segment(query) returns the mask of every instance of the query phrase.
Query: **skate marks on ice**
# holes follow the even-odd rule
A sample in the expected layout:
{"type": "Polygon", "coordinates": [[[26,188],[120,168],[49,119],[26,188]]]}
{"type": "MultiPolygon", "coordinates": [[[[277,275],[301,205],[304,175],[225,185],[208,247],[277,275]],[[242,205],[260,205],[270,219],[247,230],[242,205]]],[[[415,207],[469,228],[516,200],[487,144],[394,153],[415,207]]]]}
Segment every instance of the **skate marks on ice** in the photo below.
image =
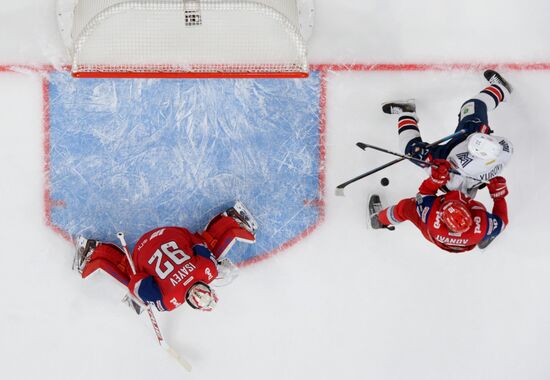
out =
{"type": "Polygon", "coordinates": [[[202,229],[209,219],[232,204],[235,199],[242,199],[260,223],[256,245],[235,247],[232,258],[239,263],[252,262],[285,246],[312,230],[323,216],[323,168],[321,114],[321,75],[313,71],[309,79],[222,79],[218,80],[104,79],[75,80],[66,73],[53,72],[49,81],[49,149],[47,153],[51,224],[72,236],[82,234],[103,240],[114,241],[118,230],[124,230],[131,247],[143,232],[162,225],[182,225],[194,230],[202,229]]]}

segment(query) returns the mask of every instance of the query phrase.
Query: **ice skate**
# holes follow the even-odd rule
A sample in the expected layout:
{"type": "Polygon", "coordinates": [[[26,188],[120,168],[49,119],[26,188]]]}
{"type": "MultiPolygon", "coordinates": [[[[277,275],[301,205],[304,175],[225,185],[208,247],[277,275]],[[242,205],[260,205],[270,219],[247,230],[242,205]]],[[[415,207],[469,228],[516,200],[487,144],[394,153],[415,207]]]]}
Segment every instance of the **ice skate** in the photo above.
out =
{"type": "Polygon", "coordinates": [[[75,256],[73,261],[73,265],[72,269],[82,273],[84,268],[97,245],[97,240],[87,239],[82,236],[78,236],[76,243],[76,247],[75,256]]]}
{"type": "Polygon", "coordinates": [[[508,81],[507,81],[497,72],[493,70],[487,70],[484,72],[484,76],[489,83],[491,84],[495,84],[500,85],[504,87],[508,90],[509,94],[513,92],[513,88],[508,81]]]}
{"type": "Polygon", "coordinates": [[[384,103],[382,105],[382,111],[387,114],[416,113],[416,105],[414,99],[410,99],[405,101],[396,101],[384,103]]]}
{"type": "Polygon", "coordinates": [[[241,201],[236,201],[235,205],[227,210],[226,209],[226,214],[234,219],[238,222],[240,226],[248,231],[255,236],[255,232],[259,226],[256,221],[248,209],[244,205],[241,201]]]}
{"type": "Polygon", "coordinates": [[[392,231],[396,228],[393,226],[389,226],[383,225],[380,221],[378,217],[378,212],[380,212],[383,208],[379,195],[375,194],[372,194],[369,199],[368,210],[369,224],[372,229],[387,229],[392,231]]]}

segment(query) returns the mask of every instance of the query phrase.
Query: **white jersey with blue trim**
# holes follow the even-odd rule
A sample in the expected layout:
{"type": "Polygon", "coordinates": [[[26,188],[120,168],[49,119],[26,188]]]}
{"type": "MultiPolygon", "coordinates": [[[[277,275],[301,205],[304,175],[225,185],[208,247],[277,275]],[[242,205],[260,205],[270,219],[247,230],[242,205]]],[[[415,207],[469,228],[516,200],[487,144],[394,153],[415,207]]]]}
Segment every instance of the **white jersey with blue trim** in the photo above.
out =
{"type": "MultiPolygon", "coordinates": [[[[468,150],[468,140],[462,142],[453,148],[446,159],[451,162],[454,168],[460,173],[467,176],[486,181],[500,175],[503,169],[510,159],[513,153],[513,147],[510,141],[503,137],[495,136],[499,142],[503,149],[500,155],[495,160],[486,161],[471,155],[468,150]]],[[[458,190],[466,194],[473,188],[478,187],[479,181],[451,173],[450,178],[446,185],[447,190],[458,190]]]]}

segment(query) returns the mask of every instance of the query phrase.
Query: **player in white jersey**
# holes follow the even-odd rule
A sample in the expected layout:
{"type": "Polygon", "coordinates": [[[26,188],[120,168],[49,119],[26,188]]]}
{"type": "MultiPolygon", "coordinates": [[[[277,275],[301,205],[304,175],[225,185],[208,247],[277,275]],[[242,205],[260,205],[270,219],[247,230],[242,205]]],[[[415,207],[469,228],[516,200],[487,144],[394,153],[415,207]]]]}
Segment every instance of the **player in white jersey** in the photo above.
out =
{"type": "Polygon", "coordinates": [[[474,97],[466,101],[461,108],[456,132],[463,130],[462,134],[451,139],[444,144],[428,147],[426,142],[421,139],[416,112],[416,106],[413,100],[402,102],[391,102],[383,104],[382,110],[387,114],[399,114],[398,127],[400,147],[404,153],[423,160],[448,159],[461,175],[453,174],[443,190],[459,190],[471,197],[475,196],[477,188],[483,187],[484,182],[502,174],[502,170],[513,154],[513,147],[510,141],[505,138],[490,135],[493,131],[489,128],[488,115],[488,110],[494,110],[500,103],[508,98],[513,89],[509,83],[498,73],[492,70],[485,70],[484,75],[490,84],[474,97]]]}
{"type": "Polygon", "coordinates": [[[486,182],[500,175],[503,169],[510,159],[513,153],[513,147],[509,140],[503,137],[496,136],[479,133],[474,133],[465,140],[454,147],[448,154],[447,159],[452,165],[461,175],[451,174],[450,178],[445,187],[448,190],[458,190],[472,197],[475,195],[475,191],[482,183],[476,179],[486,182]]]}

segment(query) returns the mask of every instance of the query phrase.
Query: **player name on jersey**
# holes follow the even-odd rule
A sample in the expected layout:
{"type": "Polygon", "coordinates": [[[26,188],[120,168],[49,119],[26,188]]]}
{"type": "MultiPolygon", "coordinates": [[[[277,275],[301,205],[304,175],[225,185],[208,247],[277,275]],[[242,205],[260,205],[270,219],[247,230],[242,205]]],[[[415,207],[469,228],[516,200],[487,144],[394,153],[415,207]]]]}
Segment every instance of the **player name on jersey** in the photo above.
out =
{"type": "Polygon", "coordinates": [[[171,275],[170,280],[172,286],[175,286],[184,280],[186,280],[183,285],[186,285],[193,280],[193,276],[189,277],[186,281],[187,276],[196,269],[196,266],[192,263],[186,263],[183,267],[179,268],[176,272],[171,275]]]}

